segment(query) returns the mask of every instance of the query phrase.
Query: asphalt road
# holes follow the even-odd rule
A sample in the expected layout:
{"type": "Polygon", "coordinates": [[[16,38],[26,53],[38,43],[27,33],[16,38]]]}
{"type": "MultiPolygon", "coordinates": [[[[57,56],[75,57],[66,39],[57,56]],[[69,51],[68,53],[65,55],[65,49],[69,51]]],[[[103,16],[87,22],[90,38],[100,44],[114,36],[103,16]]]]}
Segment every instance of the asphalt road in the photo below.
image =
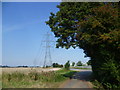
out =
{"type": "MultiPolygon", "coordinates": [[[[66,81],[59,87],[62,88],[93,88],[93,86],[90,82],[89,79],[90,81],[90,76],[92,72],[92,70],[82,70],[84,69],[80,70],[82,69],[77,69],[77,71],[81,71],[76,73],[75,74],[72,78],[72,79],[66,81]]],[[[74,70],[75,70],[75,69],[74,68],[74,70]]]]}

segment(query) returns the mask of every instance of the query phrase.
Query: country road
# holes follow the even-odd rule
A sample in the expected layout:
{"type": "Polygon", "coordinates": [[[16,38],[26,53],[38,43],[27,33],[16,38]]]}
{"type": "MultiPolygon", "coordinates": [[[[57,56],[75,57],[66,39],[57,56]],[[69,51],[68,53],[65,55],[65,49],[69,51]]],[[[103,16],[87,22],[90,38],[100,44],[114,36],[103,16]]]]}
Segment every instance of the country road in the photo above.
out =
{"type": "Polygon", "coordinates": [[[78,69],[76,70],[81,72],[74,73],[76,74],[72,77],[72,79],[65,81],[61,86],[60,84],[60,88],[93,88],[93,86],[90,82],[89,79],[90,81],[90,76],[92,72],[92,70],[88,70],[78,69]]]}

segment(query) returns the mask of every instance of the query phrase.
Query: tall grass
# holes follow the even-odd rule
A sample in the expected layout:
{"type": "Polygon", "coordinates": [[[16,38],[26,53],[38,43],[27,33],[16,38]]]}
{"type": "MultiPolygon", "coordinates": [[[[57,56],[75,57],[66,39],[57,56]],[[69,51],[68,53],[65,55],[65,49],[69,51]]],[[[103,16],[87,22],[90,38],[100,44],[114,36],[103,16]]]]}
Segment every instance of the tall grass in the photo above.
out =
{"type": "Polygon", "coordinates": [[[3,73],[2,76],[2,84],[3,86],[1,87],[6,88],[55,88],[59,86],[61,82],[62,84],[62,82],[67,79],[75,73],[75,71],[64,70],[64,69],[62,70],[55,71],[43,72],[37,72],[33,70],[27,74],[19,72],[9,73],[3,73]]]}

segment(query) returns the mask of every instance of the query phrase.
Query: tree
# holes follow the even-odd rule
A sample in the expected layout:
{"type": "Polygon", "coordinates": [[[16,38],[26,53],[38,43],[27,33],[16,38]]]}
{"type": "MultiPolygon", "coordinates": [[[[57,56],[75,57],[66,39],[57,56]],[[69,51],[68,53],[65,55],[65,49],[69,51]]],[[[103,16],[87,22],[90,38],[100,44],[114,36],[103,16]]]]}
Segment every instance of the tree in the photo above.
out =
{"type": "Polygon", "coordinates": [[[114,88],[114,85],[120,85],[120,59],[119,55],[120,51],[120,16],[119,12],[118,3],[113,2],[101,3],[90,3],[86,2],[82,3],[74,2],[62,2],[61,4],[56,7],[60,9],[59,10],[56,14],[52,13],[49,19],[46,23],[50,26],[51,30],[55,35],[55,37],[58,37],[56,47],[58,48],[60,47],[68,49],[71,47],[75,48],[78,47],[83,49],[85,54],[89,57],[91,58],[91,62],[93,73],[96,78],[103,83],[110,83],[114,88]],[[110,65],[114,66],[114,69],[107,68],[109,67],[109,65],[110,65]],[[108,77],[104,77],[105,75],[109,75],[108,77]],[[108,66],[107,63],[109,64],[108,66]],[[116,72],[118,73],[113,73],[116,72]]]}
{"type": "Polygon", "coordinates": [[[76,65],[78,66],[82,66],[82,62],[80,61],[78,61],[76,65]]]}
{"type": "Polygon", "coordinates": [[[57,63],[53,63],[53,65],[51,66],[56,67],[62,67],[64,66],[57,63]]]}
{"type": "Polygon", "coordinates": [[[91,61],[90,59],[87,63],[87,65],[91,65],[91,61]]]}
{"type": "Polygon", "coordinates": [[[52,67],[53,66],[54,67],[58,67],[58,63],[53,63],[52,67]]]}
{"type": "Polygon", "coordinates": [[[72,62],[72,66],[76,65],[75,64],[75,62],[72,62]]]}
{"type": "Polygon", "coordinates": [[[70,69],[70,61],[67,61],[65,65],[65,69],[68,70],[70,69]]]}

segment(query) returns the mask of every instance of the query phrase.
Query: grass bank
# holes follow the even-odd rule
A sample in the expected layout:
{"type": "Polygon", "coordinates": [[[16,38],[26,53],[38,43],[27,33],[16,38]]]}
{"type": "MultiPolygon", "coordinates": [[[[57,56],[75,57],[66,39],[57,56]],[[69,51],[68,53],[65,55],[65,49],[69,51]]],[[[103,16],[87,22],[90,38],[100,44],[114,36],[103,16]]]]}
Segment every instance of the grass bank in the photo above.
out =
{"type": "Polygon", "coordinates": [[[43,72],[39,73],[41,72],[37,72],[33,70],[27,74],[19,72],[7,73],[3,73],[2,76],[2,88],[55,88],[60,87],[58,86],[66,80],[70,78],[76,71],[67,70],[63,69],[56,71],[43,72]]]}

